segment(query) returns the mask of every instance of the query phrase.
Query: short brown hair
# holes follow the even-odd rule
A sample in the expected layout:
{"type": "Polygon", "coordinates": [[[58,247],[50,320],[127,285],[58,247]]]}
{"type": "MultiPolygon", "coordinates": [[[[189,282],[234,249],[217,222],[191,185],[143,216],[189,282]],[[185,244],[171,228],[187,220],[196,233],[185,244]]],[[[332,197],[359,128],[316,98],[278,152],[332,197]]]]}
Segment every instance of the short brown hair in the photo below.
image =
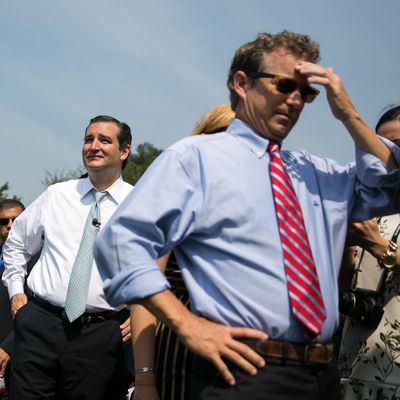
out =
{"type": "Polygon", "coordinates": [[[5,199],[1,199],[0,202],[0,210],[10,208],[21,208],[24,212],[25,208],[25,207],[23,203],[16,199],[7,198],[5,199]]]}
{"type": "Polygon", "coordinates": [[[314,63],[318,62],[320,58],[318,43],[312,41],[310,36],[291,32],[285,30],[276,34],[260,33],[255,40],[244,44],[237,49],[233,58],[229,72],[227,84],[230,92],[230,98],[232,109],[235,110],[239,99],[233,87],[233,78],[236,72],[240,70],[246,73],[251,72],[261,72],[263,65],[264,54],[267,54],[277,49],[282,48],[287,50],[292,54],[314,63]]]}
{"type": "MultiPolygon", "coordinates": [[[[98,122],[102,122],[113,123],[117,126],[119,130],[117,138],[119,145],[119,149],[121,150],[128,145],[131,145],[132,140],[132,136],[130,127],[126,123],[122,122],[115,118],[111,116],[105,115],[98,115],[90,120],[89,124],[85,130],[85,136],[87,131],[87,130],[91,124],[98,122]]],[[[122,170],[124,170],[128,162],[129,156],[122,162],[122,170]]]]}

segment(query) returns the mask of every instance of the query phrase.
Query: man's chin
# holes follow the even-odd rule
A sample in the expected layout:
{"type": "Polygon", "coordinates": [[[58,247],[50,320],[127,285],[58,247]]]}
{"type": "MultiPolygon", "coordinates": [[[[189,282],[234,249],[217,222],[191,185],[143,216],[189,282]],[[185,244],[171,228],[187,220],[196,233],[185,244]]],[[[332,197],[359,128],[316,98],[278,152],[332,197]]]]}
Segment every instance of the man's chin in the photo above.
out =
{"type": "Polygon", "coordinates": [[[93,170],[97,170],[102,168],[103,167],[103,163],[96,161],[92,161],[90,162],[86,162],[84,165],[87,171],[93,170]]]}
{"type": "Polygon", "coordinates": [[[271,136],[273,140],[279,141],[283,141],[289,134],[290,130],[284,129],[280,129],[282,130],[275,130],[271,132],[271,136]]]}
{"type": "Polygon", "coordinates": [[[295,124],[294,125],[293,121],[285,121],[285,123],[282,123],[278,124],[274,127],[272,127],[276,129],[272,129],[276,136],[279,136],[281,139],[282,140],[286,138],[289,134],[293,128],[295,124]]]}

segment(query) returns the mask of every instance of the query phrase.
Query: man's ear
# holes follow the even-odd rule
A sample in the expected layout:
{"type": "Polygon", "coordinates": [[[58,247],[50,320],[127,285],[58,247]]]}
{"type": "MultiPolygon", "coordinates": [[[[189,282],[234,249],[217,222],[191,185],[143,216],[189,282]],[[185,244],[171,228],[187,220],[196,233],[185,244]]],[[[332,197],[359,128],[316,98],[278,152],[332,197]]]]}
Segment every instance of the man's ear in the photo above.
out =
{"type": "Polygon", "coordinates": [[[120,150],[121,152],[121,160],[123,161],[129,156],[131,148],[131,145],[128,144],[126,145],[120,150]]]}
{"type": "Polygon", "coordinates": [[[245,72],[239,70],[234,74],[233,81],[233,86],[236,93],[241,99],[245,99],[248,87],[249,79],[245,73],[245,72]]]}

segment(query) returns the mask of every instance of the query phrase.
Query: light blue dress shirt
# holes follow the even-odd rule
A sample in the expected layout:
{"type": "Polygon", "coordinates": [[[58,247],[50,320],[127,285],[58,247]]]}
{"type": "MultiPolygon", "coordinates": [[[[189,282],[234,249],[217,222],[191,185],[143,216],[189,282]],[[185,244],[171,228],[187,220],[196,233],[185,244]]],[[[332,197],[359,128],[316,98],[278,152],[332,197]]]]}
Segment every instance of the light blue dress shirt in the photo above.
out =
{"type": "MultiPolygon", "coordinates": [[[[211,320],[232,326],[246,326],[261,329],[274,339],[305,342],[303,329],[291,313],[285,273],[269,174],[268,140],[260,136],[245,123],[235,118],[226,132],[187,138],[175,144],[163,153],[151,166],[100,233],[95,246],[95,255],[100,273],[105,281],[105,294],[111,304],[129,303],[167,289],[169,285],[154,260],[173,248],[190,294],[192,311],[211,320]]],[[[338,290],[337,279],[349,221],[366,219],[378,212],[390,213],[396,209],[394,205],[399,181],[398,170],[390,171],[376,158],[368,154],[357,154],[357,169],[354,163],[343,167],[333,161],[316,157],[304,151],[282,151],[282,159],[291,178],[301,206],[327,312],[327,317],[318,342],[329,341],[338,325],[338,290]]],[[[398,161],[398,148],[388,142],[398,161]]]]}

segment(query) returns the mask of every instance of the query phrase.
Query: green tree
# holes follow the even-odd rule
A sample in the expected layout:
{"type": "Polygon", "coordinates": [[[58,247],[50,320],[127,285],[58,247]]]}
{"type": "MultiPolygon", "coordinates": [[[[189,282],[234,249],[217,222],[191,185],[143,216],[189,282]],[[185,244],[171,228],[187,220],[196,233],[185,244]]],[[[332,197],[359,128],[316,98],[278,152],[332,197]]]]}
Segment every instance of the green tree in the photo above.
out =
{"type": "MultiPolygon", "coordinates": [[[[130,154],[127,165],[122,174],[123,178],[125,181],[134,185],[152,162],[162,151],[151,144],[151,143],[145,142],[138,145],[136,151],[130,154]]],[[[45,186],[49,186],[55,183],[78,178],[86,172],[82,166],[73,170],[67,171],[55,171],[53,174],[46,170],[46,176],[42,182],[45,186]]],[[[8,185],[6,189],[8,189],[8,185]]]]}
{"type": "Polygon", "coordinates": [[[85,172],[84,168],[81,166],[73,170],[67,171],[60,171],[56,170],[53,174],[48,171],[46,171],[46,175],[43,181],[42,182],[46,187],[56,183],[79,178],[82,174],[86,173],[85,172]]]}
{"type": "Polygon", "coordinates": [[[20,201],[21,199],[15,195],[11,196],[8,193],[10,187],[8,182],[7,182],[1,186],[0,187],[0,200],[8,198],[12,198],[13,199],[18,200],[20,201]]]}
{"type": "Polygon", "coordinates": [[[136,152],[130,154],[129,158],[128,163],[122,174],[124,180],[134,185],[139,179],[148,167],[152,162],[163,150],[157,148],[150,143],[146,142],[138,145],[136,152]]]}

